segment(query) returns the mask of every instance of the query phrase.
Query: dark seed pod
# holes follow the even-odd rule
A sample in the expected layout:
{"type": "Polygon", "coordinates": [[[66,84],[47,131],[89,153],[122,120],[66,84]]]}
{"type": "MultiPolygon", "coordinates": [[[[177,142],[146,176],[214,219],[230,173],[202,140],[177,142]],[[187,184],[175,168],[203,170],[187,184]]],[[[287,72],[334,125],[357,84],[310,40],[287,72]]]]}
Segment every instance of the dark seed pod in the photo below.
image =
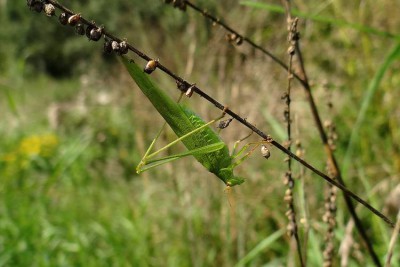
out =
{"type": "Polygon", "coordinates": [[[241,45],[243,42],[243,38],[240,36],[238,36],[235,41],[236,45],[241,45]]]}
{"type": "Polygon", "coordinates": [[[35,11],[39,13],[43,10],[43,6],[44,6],[42,2],[37,0],[33,0],[31,1],[27,1],[27,5],[31,8],[30,9],[35,11]]]}
{"type": "Polygon", "coordinates": [[[126,41],[122,41],[120,44],[119,42],[120,54],[127,54],[128,52],[128,48],[127,43],[126,41]]]}
{"type": "Polygon", "coordinates": [[[114,52],[119,53],[120,49],[119,43],[116,41],[112,41],[111,45],[112,49],[114,52]]]}
{"type": "Polygon", "coordinates": [[[173,7],[175,8],[180,6],[180,0],[175,0],[171,1],[173,2],[173,7]]]}
{"type": "MultiPolygon", "coordinates": [[[[90,39],[90,34],[91,30],[95,28],[96,27],[91,26],[93,25],[88,25],[86,28],[86,29],[85,33],[88,39],[90,39]]],[[[93,24],[95,23],[93,22],[92,22],[93,24]]]]}
{"type": "Polygon", "coordinates": [[[32,11],[32,9],[38,12],[42,12],[41,11],[43,7],[43,5],[40,1],[36,0],[27,0],[27,5],[32,11]]]}
{"type": "Polygon", "coordinates": [[[69,15],[66,13],[61,13],[59,16],[59,20],[62,25],[66,25],[68,23],[69,15]]]}
{"type": "Polygon", "coordinates": [[[105,38],[104,47],[103,45],[104,51],[105,53],[109,54],[113,51],[112,46],[112,42],[110,40],[106,39],[105,38]]]}
{"type": "Polygon", "coordinates": [[[72,26],[76,26],[80,20],[81,16],[79,12],[78,14],[72,15],[72,16],[68,18],[68,24],[72,26]]]}
{"type": "Polygon", "coordinates": [[[243,37],[234,33],[230,33],[226,34],[226,40],[232,43],[235,43],[237,45],[241,45],[243,42],[243,37]]]}
{"type": "Polygon", "coordinates": [[[164,0],[165,3],[168,4],[172,2],[172,0],[164,0]]]}
{"type": "Polygon", "coordinates": [[[186,3],[183,1],[182,1],[180,6],[179,9],[183,11],[186,11],[186,3]]]}
{"type": "Polygon", "coordinates": [[[190,98],[193,94],[194,92],[194,90],[195,84],[192,84],[187,90],[185,93],[186,97],[190,98]]]}
{"type": "MultiPolygon", "coordinates": [[[[186,5],[185,1],[181,0],[173,0],[172,3],[173,3],[173,7],[176,8],[178,8],[183,11],[186,11],[186,5]]],[[[171,1],[166,1],[166,3],[170,3],[171,1]]]]}
{"type": "Polygon", "coordinates": [[[233,118],[229,118],[229,119],[221,121],[220,121],[218,126],[216,126],[220,129],[224,129],[228,127],[233,120],[233,118]]]}
{"type": "Polygon", "coordinates": [[[144,69],[144,72],[148,74],[150,74],[157,68],[159,61],[157,60],[149,60],[144,69]]]}
{"type": "Polygon", "coordinates": [[[187,90],[190,86],[185,84],[185,83],[178,80],[176,80],[176,84],[178,89],[182,92],[186,92],[187,90]]]}
{"type": "Polygon", "coordinates": [[[45,4],[44,7],[44,11],[46,15],[50,17],[55,15],[55,9],[54,5],[50,4],[45,4]]]}
{"type": "Polygon", "coordinates": [[[79,35],[83,35],[85,34],[85,30],[84,25],[85,24],[79,23],[75,26],[75,32],[79,35]]]}
{"type": "Polygon", "coordinates": [[[101,27],[97,28],[93,28],[90,32],[90,40],[96,41],[100,40],[100,39],[102,36],[103,32],[103,28],[101,27]]]}
{"type": "Polygon", "coordinates": [[[37,1],[35,0],[27,0],[27,6],[31,8],[33,7],[33,4],[37,1]]]}
{"type": "Polygon", "coordinates": [[[225,36],[227,41],[231,42],[235,41],[235,40],[237,37],[237,35],[233,33],[227,33],[225,36]]]}

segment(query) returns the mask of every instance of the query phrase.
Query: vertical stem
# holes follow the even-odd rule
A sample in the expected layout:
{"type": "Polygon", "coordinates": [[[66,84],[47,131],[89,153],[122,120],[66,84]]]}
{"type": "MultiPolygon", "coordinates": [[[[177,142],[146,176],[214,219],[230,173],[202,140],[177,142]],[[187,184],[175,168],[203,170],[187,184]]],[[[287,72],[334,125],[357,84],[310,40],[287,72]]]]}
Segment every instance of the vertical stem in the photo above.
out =
{"type": "MultiPolygon", "coordinates": [[[[291,110],[290,106],[291,100],[291,84],[293,77],[292,71],[292,67],[293,57],[295,53],[295,45],[298,39],[297,25],[298,19],[292,19],[290,11],[290,4],[289,0],[285,0],[284,4],[286,8],[288,31],[288,37],[289,47],[288,52],[289,56],[288,71],[288,83],[286,92],[283,98],[286,100],[286,107],[284,112],[287,128],[287,136],[288,134],[287,147],[288,151],[291,151],[291,144],[292,140],[291,131],[291,110]]],[[[296,213],[294,205],[293,196],[293,190],[295,182],[292,176],[292,160],[289,156],[287,159],[288,165],[288,170],[285,175],[285,184],[287,184],[288,189],[286,190],[285,197],[286,202],[287,200],[288,208],[287,214],[289,221],[288,229],[288,234],[294,237],[296,242],[297,252],[301,266],[305,266],[305,264],[302,256],[301,247],[296,219],[296,213]]]]}

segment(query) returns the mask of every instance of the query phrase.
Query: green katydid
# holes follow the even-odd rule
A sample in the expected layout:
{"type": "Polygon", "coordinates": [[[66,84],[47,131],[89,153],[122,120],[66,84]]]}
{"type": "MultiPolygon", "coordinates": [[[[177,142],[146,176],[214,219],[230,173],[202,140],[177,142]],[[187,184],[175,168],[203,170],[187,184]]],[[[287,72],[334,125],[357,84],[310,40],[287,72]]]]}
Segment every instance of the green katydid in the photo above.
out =
{"type": "MultiPolygon", "coordinates": [[[[206,123],[199,117],[191,111],[172,99],[154,83],[142,69],[132,61],[125,57],[121,57],[124,64],[131,76],[145,95],[169,125],[179,138],[157,151],[150,154],[150,150],[152,149],[157,138],[161,135],[162,128],[154,139],[141,162],[136,169],[138,173],[159,165],[187,156],[192,155],[207,169],[214,174],[228,186],[234,186],[243,183],[244,179],[233,174],[233,169],[246,158],[248,154],[235,161],[236,158],[244,151],[246,146],[239,151],[236,155],[230,155],[227,146],[213,130],[209,126],[213,123],[222,118],[224,114],[218,118],[206,123]],[[163,150],[181,141],[185,145],[188,151],[176,155],[170,156],[160,159],[151,160],[151,158],[163,150]]],[[[239,141],[235,144],[234,151],[239,141]]]]}

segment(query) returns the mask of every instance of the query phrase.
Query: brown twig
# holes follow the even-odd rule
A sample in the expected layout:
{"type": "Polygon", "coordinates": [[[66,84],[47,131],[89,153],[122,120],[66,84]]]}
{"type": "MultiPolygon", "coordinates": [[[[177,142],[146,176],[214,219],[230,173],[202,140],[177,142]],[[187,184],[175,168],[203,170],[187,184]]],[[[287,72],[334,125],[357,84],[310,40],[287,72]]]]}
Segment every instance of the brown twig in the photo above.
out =
{"type": "MultiPolygon", "coordinates": [[[[290,11],[290,6],[288,2],[284,2],[286,3],[287,17],[288,38],[289,46],[287,52],[289,56],[288,63],[288,79],[287,90],[282,98],[285,100],[286,106],[284,113],[284,117],[286,122],[288,139],[287,140],[287,148],[290,152],[291,150],[292,135],[291,130],[291,87],[293,78],[292,69],[293,58],[295,54],[295,44],[298,40],[298,35],[297,28],[298,18],[292,19],[290,11]]],[[[288,188],[285,195],[285,201],[288,194],[290,196],[287,200],[288,209],[287,214],[289,221],[288,229],[288,233],[290,236],[294,236],[296,242],[297,252],[301,266],[305,266],[301,250],[301,245],[298,232],[297,220],[296,219],[296,214],[293,197],[293,190],[295,183],[292,174],[292,159],[289,157],[287,160],[288,166],[288,170],[285,175],[285,183],[288,188]]]]}
{"type": "Polygon", "coordinates": [[[391,261],[393,254],[394,248],[397,240],[400,233],[400,211],[399,209],[397,216],[397,221],[394,229],[393,232],[389,245],[386,262],[385,263],[385,267],[390,267],[391,265],[391,261]]]}

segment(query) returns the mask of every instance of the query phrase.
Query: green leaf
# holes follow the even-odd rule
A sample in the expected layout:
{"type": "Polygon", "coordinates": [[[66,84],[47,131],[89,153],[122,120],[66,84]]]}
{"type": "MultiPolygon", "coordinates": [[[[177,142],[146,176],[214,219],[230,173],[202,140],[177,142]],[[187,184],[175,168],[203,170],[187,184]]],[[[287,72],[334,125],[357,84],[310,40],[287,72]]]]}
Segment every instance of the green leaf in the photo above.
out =
{"type": "Polygon", "coordinates": [[[347,175],[347,171],[351,162],[355,146],[359,141],[359,134],[361,126],[364,122],[366,113],[371,103],[373,98],[381,83],[383,79],[385,74],[389,68],[396,59],[400,57],[400,42],[395,45],[395,46],[392,50],[391,49],[369,84],[363,98],[356,122],[353,127],[350,139],[346,151],[345,157],[343,163],[343,172],[345,177],[347,175]]]}
{"type": "Polygon", "coordinates": [[[264,250],[271,245],[277,240],[281,237],[282,237],[285,232],[285,230],[284,229],[280,229],[271,235],[267,237],[264,239],[237,263],[235,266],[238,267],[244,266],[252,260],[264,250]]]}

